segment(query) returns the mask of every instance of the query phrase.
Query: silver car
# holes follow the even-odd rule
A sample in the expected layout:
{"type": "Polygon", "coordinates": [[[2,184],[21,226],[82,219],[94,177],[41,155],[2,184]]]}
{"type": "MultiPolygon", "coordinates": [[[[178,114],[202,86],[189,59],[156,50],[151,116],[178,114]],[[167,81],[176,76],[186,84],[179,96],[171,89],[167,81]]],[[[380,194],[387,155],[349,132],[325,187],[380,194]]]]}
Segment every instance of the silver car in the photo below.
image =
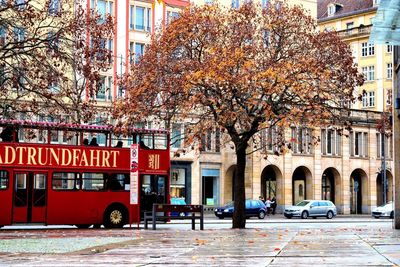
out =
{"type": "Polygon", "coordinates": [[[371,215],[376,218],[385,217],[394,218],[394,206],[393,202],[389,202],[389,203],[382,205],[373,209],[371,215]]]}
{"type": "Polygon", "coordinates": [[[304,200],[291,207],[285,208],[284,212],[284,216],[289,219],[293,217],[300,217],[303,219],[310,217],[314,218],[319,217],[325,217],[331,219],[337,215],[337,210],[335,205],[331,201],[325,200],[304,200]]]}

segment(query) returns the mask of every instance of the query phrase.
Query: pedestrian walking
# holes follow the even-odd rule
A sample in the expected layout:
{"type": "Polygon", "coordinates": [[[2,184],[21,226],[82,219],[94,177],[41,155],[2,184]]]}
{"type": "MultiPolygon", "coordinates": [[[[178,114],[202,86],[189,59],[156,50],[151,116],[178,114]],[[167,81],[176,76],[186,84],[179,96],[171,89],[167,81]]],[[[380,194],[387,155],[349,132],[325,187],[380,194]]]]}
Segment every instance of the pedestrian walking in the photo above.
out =
{"type": "Polygon", "coordinates": [[[271,202],[270,198],[267,198],[267,200],[265,202],[266,207],[267,211],[267,216],[269,216],[271,207],[271,202]]]}
{"type": "Polygon", "coordinates": [[[275,197],[273,197],[271,201],[271,209],[272,215],[275,215],[276,210],[277,206],[277,201],[275,197]]]}

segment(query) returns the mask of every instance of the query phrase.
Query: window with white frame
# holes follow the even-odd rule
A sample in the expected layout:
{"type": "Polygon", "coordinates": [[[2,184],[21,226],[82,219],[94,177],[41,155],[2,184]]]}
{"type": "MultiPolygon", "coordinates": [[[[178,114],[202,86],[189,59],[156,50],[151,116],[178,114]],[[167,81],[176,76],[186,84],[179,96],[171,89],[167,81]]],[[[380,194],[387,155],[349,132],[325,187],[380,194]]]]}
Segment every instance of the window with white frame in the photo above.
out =
{"type": "Polygon", "coordinates": [[[374,66],[364,66],[366,67],[362,67],[362,72],[364,76],[366,81],[371,81],[375,80],[374,74],[375,74],[374,70],[374,66]]]}
{"type": "Polygon", "coordinates": [[[269,0],[262,0],[261,4],[262,8],[267,8],[269,0]]]}
{"type": "Polygon", "coordinates": [[[115,97],[120,98],[126,97],[125,96],[125,92],[126,90],[124,86],[118,85],[117,86],[117,96],[115,97]]]}
{"type": "Polygon", "coordinates": [[[362,96],[362,106],[365,107],[374,107],[375,105],[375,93],[374,91],[370,91],[368,92],[364,92],[362,96]]]}
{"type": "Polygon", "coordinates": [[[298,154],[311,154],[312,152],[312,142],[311,129],[303,127],[292,127],[291,130],[291,141],[292,149],[293,153],[298,154]]]}
{"type": "Polygon", "coordinates": [[[202,151],[213,152],[220,152],[220,130],[217,128],[212,130],[210,129],[208,130],[202,135],[201,142],[200,150],[202,151]]]}
{"type": "Polygon", "coordinates": [[[98,50],[96,53],[96,59],[100,61],[110,60],[110,64],[113,60],[113,58],[108,59],[108,53],[112,54],[113,48],[113,40],[111,39],[102,39],[104,38],[100,39],[99,44],[98,50]]]}
{"type": "Polygon", "coordinates": [[[391,105],[392,103],[392,90],[390,89],[389,88],[386,92],[386,103],[387,105],[391,105]]]}
{"type": "Polygon", "coordinates": [[[130,55],[130,62],[133,63],[137,64],[142,56],[143,56],[145,49],[145,45],[144,43],[132,42],[130,44],[131,57],[130,55]]]}
{"type": "Polygon", "coordinates": [[[322,129],[321,132],[321,142],[322,154],[325,155],[332,155],[337,156],[341,155],[341,149],[342,137],[340,133],[337,129],[322,129]]]}
{"type": "Polygon", "coordinates": [[[239,8],[240,2],[239,4],[239,0],[232,0],[231,6],[233,7],[231,8],[239,8]]]}
{"type": "Polygon", "coordinates": [[[174,123],[172,126],[171,141],[171,147],[174,148],[181,148],[182,144],[183,136],[183,124],[178,123],[174,123]]]}
{"type": "Polygon", "coordinates": [[[393,49],[393,46],[391,45],[387,45],[386,48],[386,52],[388,53],[392,53],[393,49]]]}
{"type": "Polygon", "coordinates": [[[48,47],[51,52],[51,53],[56,54],[59,50],[59,40],[55,32],[49,32],[47,38],[48,38],[47,43],[48,41],[48,47]]]}
{"type": "Polygon", "coordinates": [[[366,132],[351,132],[350,135],[350,143],[349,141],[350,147],[350,152],[351,156],[356,157],[367,157],[368,155],[368,133],[366,132]]]}
{"type": "Polygon", "coordinates": [[[335,14],[336,10],[336,5],[334,4],[329,4],[328,7],[328,11],[327,9],[328,16],[333,16],[335,14]]]}
{"type": "Polygon", "coordinates": [[[278,151],[278,143],[280,133],[277,127],[273,126],[271,127],[270,127],[261,131],[260,132],[261,142],[261,146],[263,150],[267,151],[272,153],[278,151]]]}
{"type": "Polygon", "coordinates": [[[98,84],[98,89],[96,95],[96,100],[101,100],[106,101],[111,100],[111,95],[112,81],[112,77],[110,76],[101,76],[100,81],[98,84]]]}
{"type": "Polygon", "coordinates": [[[57,93],[61,90],[60,89],[58,81],[54,81],[50,83],[49,86],[49,91],[53,93],[57,93]]]}
{"type": "Polygon", "coordinates": [[[350,22],[346,23],[346,30],[349,30],[354,28],[354,22],[350,22]]]}
{"type": "Polygon", "coordinates": [[[97,12],[100,16],[100,22],[103,22],[105,19],[107,14],[111,15],[112,17],[113,13],[113,3],[112,1],[102,0],[91,0],[91,8],[92,10],[96,10],[97,12]]]}
{"type": "Polygon", "coordinates": [[[393,151],[392,144],[393,146],[392,140],[392,136],[389,136],[382,133],[376,133],[377,147],[377,158],[380,158],[385,157],[389,159],[391,159],[393,155],[393,151]]]}
{"type": "Polygon", "coordinates": [[[393,75],[393,64],[391,63],[387,63],[387,74],[386,78],[388,79],[392,79],[393,75]]]}
{"type": "Polygon", "coordinates": [[[142,6],[136,5],[131,5],[130,8],[130,19],[129,17],[130,22],[129,24],[130,30],[134,30],[150,32],[151,30],[151,19],[152,9],[149,7],[142,6]]]}
{"type": "Polygon", "coordinates": [[[380,4],[381,0],[373,0],[373,6],[378,6],[380,4]]]}
{"type": "Polygon", "coordinates": [[[15,5],[16,9],[17,9],[21,10],[25,8],[26,2],[25,4],[25,0],[15,0],[15,5]]]}
{"type": "Polygon", "coordinates": [[[58,13],[60,9],[60,0],[50,0],[49,5],[49,6],[48,10],[49,14],[54,15],[58,14],[58,13]]]}
{"type": "Polygon", "coordinates": [[[15,42],[23,42],[25,39],[25,29],[21,27],[15,27],[14,30],[14,38],[15,42]]]}
{"type": "Polygon", "coordinates": [[[12,78],[13,83],[13,87],[16,91],[20,92],[24,91],[24,89],[26,84],[25,73],[24,69],[20,68],[17,68],[13,70],[13,80],[12,78]]]}
{"type": "Polygon", "coordinates": [[[365,42],[361,44],[362,48],[361,49],[361,53],[362,57],[371,56],[375,54],[375,49],[374,44],[369,43],[365,42]]]}
{"type": "Polygon", "coordinates": [[[167,25],[180,16],[179,12],[171,11],[167,11],[166,14],[166,23],[167,25]]]}

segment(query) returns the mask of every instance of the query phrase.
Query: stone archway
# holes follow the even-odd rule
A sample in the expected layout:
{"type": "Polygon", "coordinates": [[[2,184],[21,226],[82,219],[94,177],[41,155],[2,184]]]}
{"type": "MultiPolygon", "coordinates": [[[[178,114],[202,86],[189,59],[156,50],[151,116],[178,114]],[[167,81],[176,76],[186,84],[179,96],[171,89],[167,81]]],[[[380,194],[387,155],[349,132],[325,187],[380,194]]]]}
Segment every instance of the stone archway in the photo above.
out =
{"type": "Polygon", "coordinates": [[[276,197],[277,203],[283,203],[282,182],[282,173],[278,167],[274,165],[267,165],[263,170],[261,174],[261,190],[260,194],[264,199],[276,197]]]}
{"type": "Polygon", "coordinates": [[[332,167],[328,167],[323,173],[321,179],[321,199],[325,200],[329,200],[331,201],[337,206],[338,212],[341,212],[341,207],[343,204],[342,193],[341,186],[342,188],[342,183],[341,179],[340,174],[337,169],[336,169],[332,167]]]}
{"type": "Polygon", "coordinates": [[[307,199],[309,199],[313,197],[312,186],[312,176],[311,172],[308,168],[304,166],[299,166],[301,167],[297,167],[293,173],[292,178],[292,203],[295,204],[302,200],[307,199]]]}
{"type": "Polygon", "coordinates": [[[355,214],[360,214],[368,212],[368,187],[369,189],[368,181],[368,177],[365,171],[361,169],[356,169],[351,173],[350,180],[350,213],[355,214]]]}
{"type": "MultiPolygon", "coordinates": [[[[384,202],[383,204],[383,186],[382,175],[380,172],[377,176],[376,181],[376,188],[377,206],[379,206],[385,204],[384,202]]],[[[386,173],[387,184],[386,193],[386,202],[392,201],[393,199],[393,176],[391,172],[387,170],[386,173]]]]}
{"type": "Polygon", "coordinates": [[[224,187],[224,196],[223,203],[226,203],[232,201],[234,198],[234,178],[236,170],[236,165],[233,165],[228,168],[228,169],[225,176],[224,187]]]}
{"type": "Polygon", "coordinates": [[[325,170],[322,175],[321,186],[321,199],[325,200],[329,200],[336,204],[337,204],[338,200],[340,197],[340,192],[341,180],[339,172],[334,168],[330,167],[325,170]]]}

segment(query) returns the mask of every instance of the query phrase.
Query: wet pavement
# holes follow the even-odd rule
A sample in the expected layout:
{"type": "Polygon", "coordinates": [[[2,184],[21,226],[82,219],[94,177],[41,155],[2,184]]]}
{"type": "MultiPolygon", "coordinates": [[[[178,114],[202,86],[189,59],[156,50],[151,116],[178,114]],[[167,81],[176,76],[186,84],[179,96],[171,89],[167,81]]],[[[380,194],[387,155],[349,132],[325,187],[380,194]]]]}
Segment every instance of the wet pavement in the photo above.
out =
{"type": "Polygon", "coordinates": [[[400,266],[400,231],[391,229],[391,223],[351,226],[345,223],[332,227],[320,227],[313,219],[302,223],[301,227],[286,226],[283,221],[275,227],[271,228],[262,227],[267,224],[253,224],[257,227],[242,230],[224,229],[211,229],[191,231],[189,225],[182,225],[181,229],[171,228],[169,224],[161,226],[159,230],[127,229],[114,230],[98,229],[79,230],[75,229],[9,230],[0,230],[0,266],[147,266],[159,266],[163,265],[186,266],[331,266],[400,266]]]}

